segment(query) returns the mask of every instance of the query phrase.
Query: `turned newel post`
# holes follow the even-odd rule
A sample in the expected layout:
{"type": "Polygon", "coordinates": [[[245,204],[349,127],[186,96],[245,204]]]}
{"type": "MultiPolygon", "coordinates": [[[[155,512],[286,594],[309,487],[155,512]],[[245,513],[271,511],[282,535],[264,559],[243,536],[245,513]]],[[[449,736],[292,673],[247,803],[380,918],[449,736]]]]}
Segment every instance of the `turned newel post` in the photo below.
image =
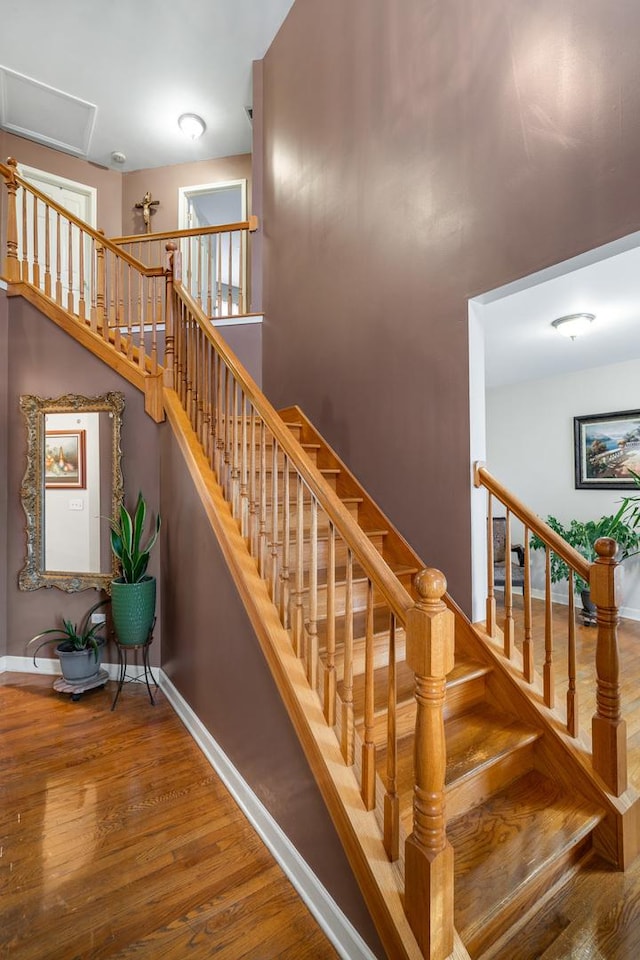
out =
{"type": "Polygon", "coordinates": [[[405,909],[412,929],[424,956],[432,960],[444,960],[453,952],[453,850],[446,837],[445,804],[444,798],[446,755],[443,711],[446,676],[454,667],[454,615],[441,600],[446,590],[446,579],[439,570],[426,569],[417,574],[415,583],[420,598],[408,615],[406,626],[406,661],[416,676],[415,694],[417,706],[414,754],[414,774],[413,831],[405,846],[405,909]]]}
{"type": "MultiPolygon", "coordinates": [[[[105,329],[106,299],[105,249],[102,243],[97,241],[95,245],[96,257],[96,321],[98,329],[102,331],[105,329]]],[[[99,229],[98,233],[104,237],[104,231],[99,229]]]]}
{"type": "Polygon", "coordinates": [[[166,264],[165,327],[164,381],[164,385],[170,389],[175,389],[174,361],[175,353],[175,323],[173,298],[174,280],[180,280],[181,266],[177,244],[173,241],[168,241],[165,247],[166,253],[166,264]]]}
{"type": "Polygon", "coordinates": [[[590,568],[590,585],[591,599],[597,608],[597,628],[596,665],[597,680],[596,697],[596,712],[592,721],[593,767],[616,797],[627,789],[627,768],[626,723],[621,717],[620,707],[618,639],[617,635],[618,611],[615,586],[617,562],[614,558],[617,548],[616,540],[601,537],[595,544],[597,558],[590,568]]]}
{"type": "Polygon", "coordinates": [[[6,181],[8,198],[6,254],[4,268],[4,274],[8,282],[16,282],[20,280],[20,273],[18,257],[17,201],[16,197],[18,186],[16,178],[17,162],[15,158],[9,157],[7,163],[11,170],[11,178],[6,181]]]}

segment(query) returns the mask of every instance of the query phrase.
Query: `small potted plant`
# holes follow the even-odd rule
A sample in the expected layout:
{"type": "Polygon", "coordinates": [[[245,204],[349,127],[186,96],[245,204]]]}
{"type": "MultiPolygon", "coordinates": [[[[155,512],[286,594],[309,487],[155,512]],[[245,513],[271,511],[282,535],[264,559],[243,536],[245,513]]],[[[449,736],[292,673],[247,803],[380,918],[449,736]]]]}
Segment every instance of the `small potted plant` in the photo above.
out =
{"type": "MultiPolygon", "coordinates": [[[[631,516],[626,497],[616,515],[601,516],[598,520],[580,521],[573,519],[566,526],[552,516],[547,516],[545,522],[571,546],[590,562],[594,562],[596,558],[595,543],[599,538],[608,537],[616,540],[618,547],[617,559],[622,560],[637,553],[640,545],[640,529],[636,530],[633,522],[627,522],[627,518],[631,516]]],[[[585,624],[595,623],[595,607],[590,599],[590,589],[585,580],[576,575],[574,579],[574,592],[580,594],[583,606],[583,620],[585,624]]],[[[559,556],[551,552],[551,581],[554,583],[568,579],[568,566],[559,556]]],[[[530,541],[531,549],[545,549],[546,545],[537,535],[533,535],[530,541]]]]}
{"type": "Polygon", "coordinates": [[[79,625],[63,618],[61,627],[48,628],[27,642],[27,650],[33,644],[37,644],[33,653],[33,663],[37,667],[37,654],[41,648],[49,644],[56,644],[55,652],[58,656],[63,676],[68,682],[75,683],[85,682],[98,674],[100,670],[105,639],[100,633],[105,623],[91,624],[91,616],[99,608],[110,601],[108,597],[93,605],[86,613],[79,625]]]}
{"type": "Polygon", "coordinates": [[[147,506],[143,496],[139,493],[135,509],[132,516],[123,503],[117,517],[111,519],[111,548],[121,567],[122,575],[111,582],[112,619],[118,642],[123,645],[136,646],[144,644],[149,640],[155,617],[156,589],[156,578],[146,574],[150,552],[156,541],[161,527],[161,517],[157,515],[154,527],[145,545],[141,545],[147,514],[147,506]]]}

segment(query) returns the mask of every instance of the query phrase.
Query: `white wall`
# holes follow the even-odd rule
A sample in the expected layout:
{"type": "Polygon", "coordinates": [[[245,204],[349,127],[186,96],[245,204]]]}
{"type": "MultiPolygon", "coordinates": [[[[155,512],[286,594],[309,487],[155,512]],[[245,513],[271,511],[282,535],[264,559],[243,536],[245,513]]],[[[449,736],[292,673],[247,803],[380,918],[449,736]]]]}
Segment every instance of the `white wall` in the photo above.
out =
{"type": "MultiPolygon", "coordinates": [[[[574,483],[574,450],[573,417],[640,408],[640,359],[626,362],[535,381],[528,381],[487,391],[486,400],[487,427],[487,450],[486,461],[488,470],[542,518],[551,513],[561,521],[594,519],[616,512],[623,494],[619,491],[576,490],[574,483]]],[[[640,556],[624,561],[622,615],[640,620],[640,556]]]]}

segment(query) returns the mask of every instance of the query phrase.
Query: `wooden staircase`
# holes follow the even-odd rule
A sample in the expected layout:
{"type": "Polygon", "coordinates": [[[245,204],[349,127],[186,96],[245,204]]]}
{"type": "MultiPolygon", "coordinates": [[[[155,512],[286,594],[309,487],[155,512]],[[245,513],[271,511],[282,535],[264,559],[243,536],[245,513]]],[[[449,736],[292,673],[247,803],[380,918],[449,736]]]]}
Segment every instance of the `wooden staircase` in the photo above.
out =
{"type": "MultiPolygon", "coordinates": [[[[491,692],[496,680],[494,667],[485,657],[475,658],[470,648],[470,629],[460,617],[457,626],[455,667],[447,677],[445,706],[447,834],[455,852],[455,926],[471,957],[489,957],[493,945],[510,936],[521,921],[590,857],[594,832],[605,816],[605,809],[562,786],[544,760],[545,751],[538,749],[545,731],[502,708],[491,692]]],[[[282,410],[281,417],[300,438],[314,444],[314,462],[331,476],[332,484],[345,503],[357,503],[357,522],[408,589],[421,564],[407,545],[384,519],[370,499],[298,409],[282,410]]],[[[408,837],[413,828],[414,738],[416,718],[415,677],[405,658],[405,631],[399,630],[395,638],[396,672],[397,791],[402,832],[408,837]]],[[[351,691],[347,692],[344,673],[344,637],[337,627],[335,665],[339,698],[351,695],[357,734],[364,741],[366,596],[353,570],[354,638],[351,691]]],[[[374,609],[374,690],[377,793],[382,795],[387,763],[388,609],[379,598],[374,609]]],[[[322,699],[327,665],[325,605],[319,601],[317,630],[320,662],[317,691],[322,699]]],[[[346,586],[336,570],[336,595],[342,597],[346,586]]],[[[318,582],[326,582],[326,568],[318,569],[318,582]]]]}

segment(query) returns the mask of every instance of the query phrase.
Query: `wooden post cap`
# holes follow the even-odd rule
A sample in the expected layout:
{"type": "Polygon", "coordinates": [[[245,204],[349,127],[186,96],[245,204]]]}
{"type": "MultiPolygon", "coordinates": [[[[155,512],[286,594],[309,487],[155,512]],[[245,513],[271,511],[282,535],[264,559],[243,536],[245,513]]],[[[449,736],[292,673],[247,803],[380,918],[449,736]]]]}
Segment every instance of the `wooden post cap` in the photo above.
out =
{"type": "Polygon", "coordinates": [[[603,537],[596,540],[594,545],[595,551],[599,558],[614,559],[616,554],[618,545],[614,538],[603,537]]]}
{"type": "Polygon", "coordinates": [[[446,578],[442,572],[434,568],[424,568],[415,575],[414,582],[415,586],[420,598],[419,602],[431,606],[439,602],[446,592],[447,586],[446,578]]]}
{"type": "Polygon", "coordinates": [[[410,667],[419,677],[445,677],[454,666],[454,614],[447,607],[442,598],[446,591],[446,578],[442,572],[433,568],[425,568],[416,575],[414,582],[419,598],[415,605],[408,613],[407,622],[406,660],[410,667]]]}

